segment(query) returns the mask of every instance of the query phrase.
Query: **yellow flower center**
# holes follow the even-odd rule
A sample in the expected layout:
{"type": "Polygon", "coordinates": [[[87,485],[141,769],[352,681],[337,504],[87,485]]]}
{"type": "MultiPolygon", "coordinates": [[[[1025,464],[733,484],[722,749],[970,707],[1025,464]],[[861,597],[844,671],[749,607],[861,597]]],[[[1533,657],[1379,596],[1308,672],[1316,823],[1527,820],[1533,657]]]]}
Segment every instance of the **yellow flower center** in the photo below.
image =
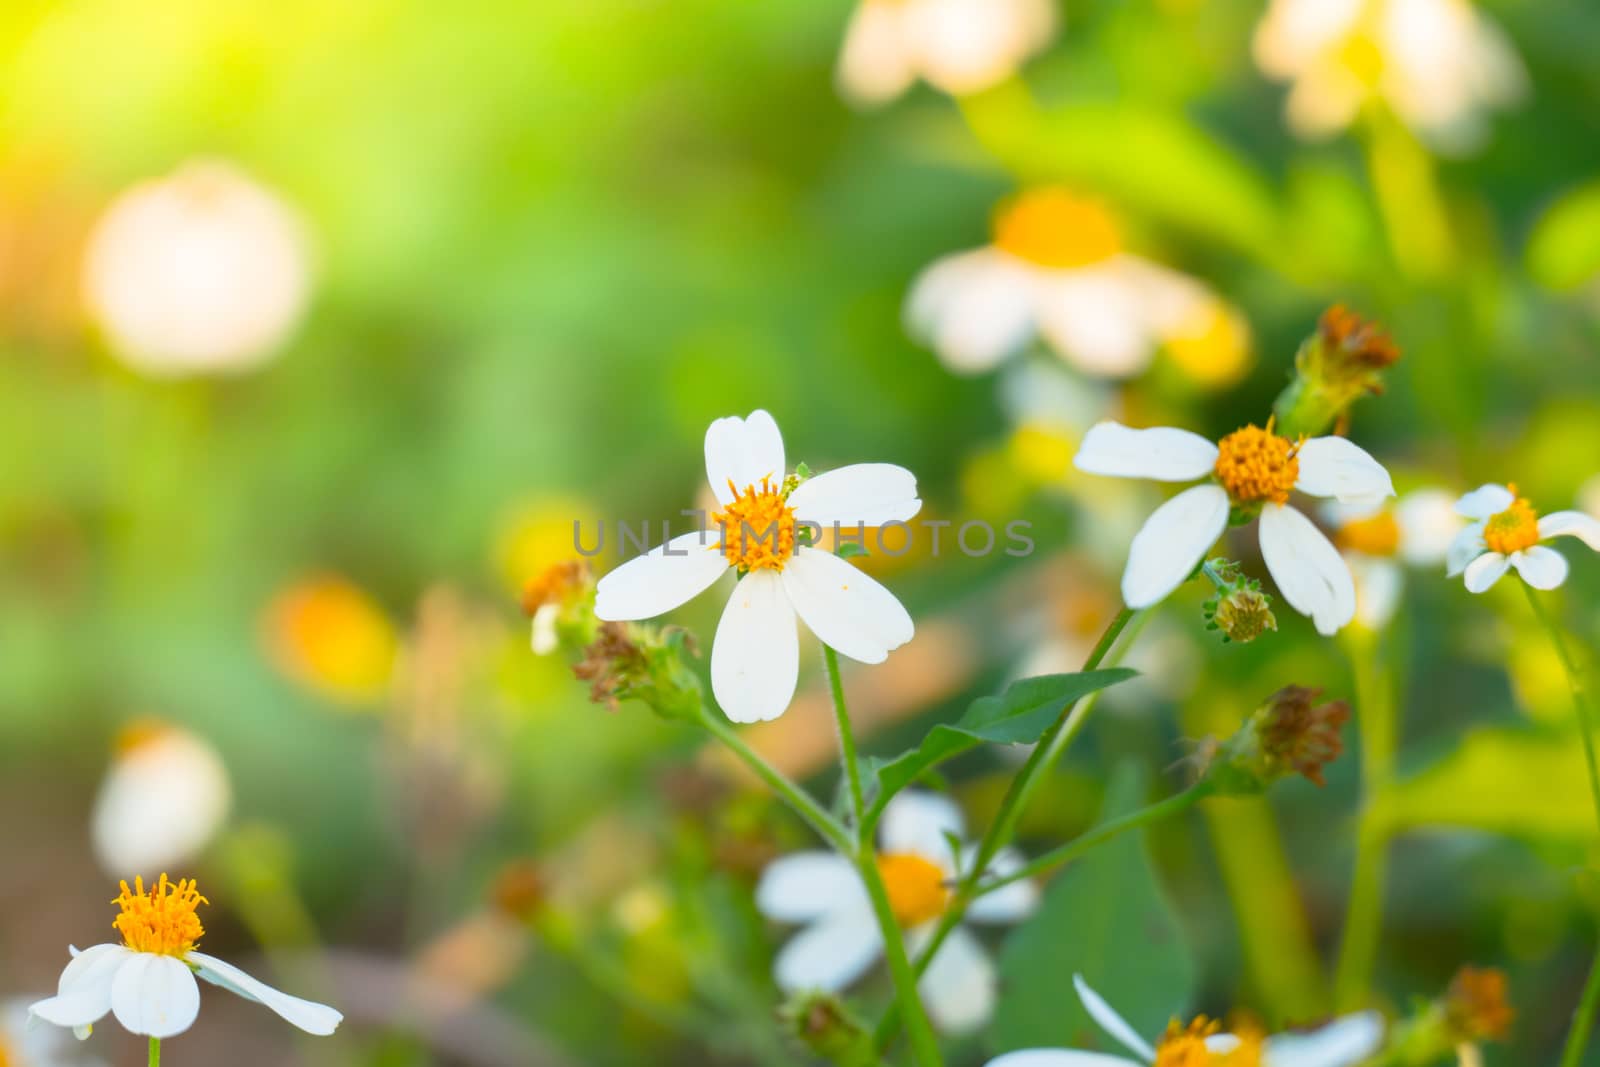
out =
{"type": "Polygon", "coordinates": [[[1097,202],[1077,197],[1061,188],[1046,187],[1024,192],[1003,203],[996,214],[993,227],[995,246],[1015,256],[1043,267],[1058,268],[1079,267],[1109,259],[1120,250],[1121,244],[1117,226],[1109,212],[1097,202]]]}
{"type": "Polygon", "coordinates": [[[781,571],[796,548],[796,522],[794,510],[788,506],[781,485],[775,488],[764,475],[760,486],[747,486],[741,493],[730,481],[729,488],[736,498],[712,516],[712,521],[721,531],[723,539],[722,549],[730,565],[742,571],[769,569],[781,571]]]}
{"type": "Polygon", "coordinates": [[[1398,550],[1401,537],[1400,527],[1392,511],[1384,510],[1370,516],[1350,521],[1340,528],[1335,539],[1340,548],[1355,551],[1369,556],[1386,557],[1393,556],[1398,550]]]}
{"type": "Polygon", "coordinates": [[[916,927],[938,918],[943,914],[950,896],[944,870],[926,858],[913,853],[884,853],[877,856],[877,863],[896,921],[904,928],[916,927]]]}
{"type": "Polygon", "coordinates": [[[1158,1046],[1154,1067],[1260,1067],[1262,1060],[1263,1037],[1254,1031],[1238,1032],[1239,1044],[1227,1053],[1212,1052],[1205,1046],[1206,1039],[1220,1032],[1220,1024],[1202,1015],[1184,1025],[1173,1019],[1158,1046]]]}
{"type": "Polygon", "coordinates": [[[183,957],[194,948],[205,932],[196,912],[198,905],[210,902],[199,893],[194,880],[181,880],[174,885],[164,873],[147,892],[140,877],[136,877],[134,890],[130,890],[125,880],[120,883],[121,894],[112,902],[122,909],[113,924],[122,936],[126,947],[137,952],[183,957]]]}
{"type": "Polygon", "coordinates": [[[1483,534],[1486,545],[1495,552],[1507,555],[1529,548],[1540,540],[1537,527],[1539,515],[1528,500],[1517,494],[1516,485],[1507,486],[1515,498],[1507,509],[1494,515],[1486,522],[1483,534]]]}
{"type": "Polygon", "coordinates": [[[1369,30],[1364,29],[1348,38],[1338,53],[1339,64],[1368,90],[1376,89],[1382,79],[1386,63],[1382,48],[1369,30]]]}
{"type": "Polygon", "coordinates": [[[1236,505],[1268,501],[1285,504],[1298,478],[1299,468],[1297,456],[1298,444],[1276,435],[1272,429],[1273,423],[1270,418],[1265,430],[1249,425],[1223,438],[1218,447],[1219,454],[1215,464],[1215,475],[1236,505]]]}

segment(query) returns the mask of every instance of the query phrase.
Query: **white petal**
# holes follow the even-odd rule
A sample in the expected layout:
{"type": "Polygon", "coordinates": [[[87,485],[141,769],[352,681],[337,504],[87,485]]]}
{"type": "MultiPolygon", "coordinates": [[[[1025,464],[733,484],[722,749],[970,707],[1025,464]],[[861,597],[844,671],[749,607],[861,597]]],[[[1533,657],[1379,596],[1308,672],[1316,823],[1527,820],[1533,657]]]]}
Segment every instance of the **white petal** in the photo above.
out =
{"type": "Polygon", "coordinates": [[[1510,560],[1505,556],[1496,552],[1487,552],[1473,560],[1464,570],[1465,585],[1469,592],[1482,593],[1494,585],[1506,572],[1510,565],[1510,560]]]}
{"type": "Polygon", "coordinates": [[[1067,272],[1054,272],[1040,283],[1037,309],[1040,333],[1067,362],[1087,375],[1103,378],[1126,378],[1145,370],[1152,358],[1157,344],[1153,325],[1136,281],[1113,270],[1092,268],[1067,272]]]}
{"type": "Polygon", "coordinates": [[[174,957],[147,953],[136,953],[117,970],[111,989],[112,1010],[119,1023],[131,1033],[163,1039],[183,1033],[192,1025],[199,1012],[200,998],[194,975],[183,961],[174,957]]]}
{"type": "Polygon", "coordinates": [[[1440,489],[1425,489],[1408,493],[1396,504],[1394,514],[1401,533],[1399,555],[1409,564],[1416,566],[1434,566],[1445,561],[1450,547],[1462,528],[1461,519],[1455,512],[1452,494],[1440,489]]]}
{"type": "Polygon", "coordinates": [[[1541,545],[1535,545],[1527,549],[1511,555],[1509,560],[1527,584],[1536,589],[1549,590],[1560,586],[1566,579],[1569,569],[1568,561],[1561,553],[1541,545]]]}
{"type": "MultiPolygon", "coordinates": [[[[1008,924],[1018,922],[1028,917],[1036,910],[1040,896],[1037,884],[1028,878],[1009,884],[976,899],[968,908],[967,919],[978,922],[1008,924]]],[[[1015,872],[1025,865],[1024,857],[1016,849],[1007,848],[1001,850],[989,865],[989,877],[1003,877],[1015,872]]],[[[967,849],[963,861],[963,871],[968,869],[977,849],[975,845],[967,849]]]]}
{"type": "Polygon", "coordinates": [[[1295,488],[1310,495],[1345,500],[1394,496],[1394,490],[1389,474],[1370,454],[1345,438],[1330,436],[1310,439],[1302,444],[1297,453],[1299,473],[1295,488]]]}
{"type": "Polygon", "coordinates": [[[858,4],[846,30],[836,76],[841,93],[854,102],[865,104],[882,103],[898,95],[910,86],[915,75],[899,9],[895,6],[864,0],[858,4]]]}
{"type": "Polygon", "coordinates": [[[997,998],[998,978],[993,964],[975,937],[963,927],[957,926],[950,933],[918,983],[918,989],[933,1022],[943,1031],[954,1034],[970,1032],[984,1025],[992,1015],[997,998]]]}
{"type": "Polygon", "coordinates": [[[99,789],[91,821],[91,837],[102,868],[119,876],[138,872],[149,876],[180,865],[195,856],[209,841],[225,819],[232,799],[229,778],[220,757],[212,746],[185,731],[165,726],[118,756],[99,789]]]}
{"type": "Polygon", "coordinates": [[[979,373],[988,370],[1026,345],[1034,330],[1033,289],[1029,271],[1003,254],[986,248],[946,257],[935,263],[914,282],[906,310],[907,325],[914,337],[932,346],[946,366],[959,373],[979,373]]]}
{"type": "Polygon", "coordinates": [[[798,637],[794,612],[779,574],[765,569],[750,572],[736,587],[719,621],[711,656],[711,677],[714,696],[729,720],[740,723],[770,720],[782,714],[792,700],[798,678],[798,637]]]}
{"type": "Polygon", "coordinates": [[[332,1034],[343,1020],[343,1014],[332,1007],[284,993],[253,977],[237,967],[213,956],[198,952],[191,952],[184,958],[197,968],[200,977],[245,999],[260,1003],[296,1027],[312,1035],[324,1036],[332,1034]]]}
{"type": "Polygon", "coordinates": [[[1446,553],[1447,576],[1454,577],[1462,573],[1471,562],[1487,551],[1487,545],[1483,537],[1485,525],[1482,521],[1472,524],[1459,532],[1452,541],[1446,553]]]}
{"type": "Polygon", "coordinates": [[[1097,993],[1088,985],[1081,975],[1074,975],[1074,986],[1085,1009],[1095,1022],[1112,1037],[1146,1062],[1154,1062],[1155,1050],[1097,993]]]}
{"type": "Polygon", "coordinates": [[[1490,483],[1464,495],[1456,502],[1455,509],[1458,514],[1472,519],[1487,519],[1509,508],[1516,498],[1506,486],[1490,483]]]}
{"type": "Polygon", "coordinates": [[[595,614],[599,619],[611,621],[630,621],[650,618],[674,609],[708,588],[729,566],[720,549],[720,536],[714,531],[696,531],[678,536],[623,564],[600,579],[596,588],[595,614]]]}
{"type": "Polygon", "coordinates": [[[797,614],[822,641],[843,655],[864,663],[883,663],[889,652],[909,641],[914,635],[914,625],[907,611],[888,589],[844,559],[819,549],[800,547],[782,571],[782,587],[797,614]]]}
{"type": "Polygon", "coordinates": [[[876,527],[892,521],[907,521],[918,513],[922,504],[917,495],[916,478],[908,469],[891,464],[873,463],[851,465],[817,475],[798,486],[788,499],[797,519],[817,523],[829,530],[835,523],[853,530],[859,525],[876,527]]]}
{"type": "Polygon", "coordinates": [[[1307,517],[1292,507],[1268,503],[1261,511],[1259,538],[1263,558],[1284,599],[1300,613],[1311,618],[1320,635],[1331,636],[1353,619],[1356,607],[1356,596],[1353,578],[1344,558],[1327,538],[1307,517]]]}
{"type": "Polygon", "coordinates": [[[112,944],[100,944],[75,953],[59,978],[57,995],[31,1004],[29,1013],[57,1026],[78,1027],[92,1024],[105,1016],[111,1009],[111,989],[116,973],[135,954],[123,946],[112,944]]]}
{"type": "Polygon", "coordinates": [[[1382,1041],[1384,1028],[1382,1017],[1376,1012],[1366,1012],[1341,1018],[1309,1034],[1276,1036],[1266,1041],[1262,1067],[1348,1067],[1363,1062],[1377,1050],[1382,1041]]]}
{"type": "Polygon", "coordinates": [[[755,902],[757,910],[768,918],[783,922],[800,923],[854,905],[856,910],[870,905],[859,877],[849,862],[836,853],[817,850],[794,853],[775,860],[764,869],[756,889],[755,902]]]}
{"type": "Polygon", "coordinates": [[[1206,476],[1214,469],[1218,453],[1216,445],[1199,435],[1180,429],[1164,427],[1133,429],[1112,421],[1097,423],[1086,434],[1074,459],[1074,466],[1087,473],[1111,476],[1143,478],[1162,481],[1188,481],[1206,476]]]}
{"type": "Polygon", "coordinates": [[[1346,555],[1346,562],[1355,580],[1357,593],[1357,620],[1365,627],[1372,630],[1383,629],[1392,618],[1399,603],[1404,583],[1403,571],[1394,561],[1384,558],[1369,558],[1346,555]]]}
{"type": "Polygon", "coordinates": [[[707,430],[705,441],[706,470],[710,486],[719,503],[725,505],[733,499],[735,492],[760,483],[765,476],[775,488],[786,475],[784,442],[774,419],[766,410],[756,410],[748,418],[726,417],[714,421],[707,430]],[[728,489],[731,481],[735,490],[728,489]]]}
{"type": "Polygon", "coordinates": [[[882,953],[882,941],[870,908],[836,910],[795,935],[779,952],[774,965],[775,981],[786,992],[816,989],[832,992],[839,992],[860,977],[882,953]]]}
{"type": "Polygon", "coordinates": [[[1539,519],[1537,528],[1540,539],[1547,539],[1558,536],[1571,536],[1579,539],[1593,550],[1600,551],[1600,520],[1581,511],[1562,511],[1546,515],[1539,519]]]}
{"type": "Polygon", "coordinates": [[[985,1067],[1127,1067],[1131,1065],[1138,1067],[1138,1062],[1117,1056],[1099,1053],[1060,1049],[1031,1049],[1007,1053],[988,1061],[985,1067]]]}
{"type": "Polygon", "coordinates": [[[1165,503],[1149,517],[1133,539],[1122,581],[1122,595],[1130,608],[1141,609],[1158,603],[1185,581],[1226,527],[1230,508],[1227,492],[1212,483],[1188,489],[1165,503]]]}
{"type": "Polygon", "coordinates": [[[886,807],[879,827],[879,841],[882,851],[889,853],[912,853],[955,871],[955,859],[948,841],[950,835],[960,840],[964,833],[964,821],[961,811],[952,800],[944,795],[923,790],[910,789],[898,793],[886,807]]]}

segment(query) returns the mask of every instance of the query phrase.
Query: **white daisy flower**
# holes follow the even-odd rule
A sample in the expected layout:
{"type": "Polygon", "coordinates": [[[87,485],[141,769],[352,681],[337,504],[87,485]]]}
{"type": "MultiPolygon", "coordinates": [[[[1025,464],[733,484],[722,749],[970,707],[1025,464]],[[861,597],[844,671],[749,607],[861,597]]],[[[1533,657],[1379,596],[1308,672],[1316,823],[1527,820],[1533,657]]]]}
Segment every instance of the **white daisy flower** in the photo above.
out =
{"type": "Polygon", "coordinates": [[[80,1048],[62,1030],[46,1027],[30,1026],[27,1002],[20,1000],[0,1002],[0,1063],[8,1067],[103,1067],[102,1061],[82,1055],[80,1048]]]}
{"type": "Polygon", "coordinates": [[[1261,554],[1285,601],[1312,620],[1320,634],[1331,635],[1355,617],[1356,595],[1351,571],[1335,547],[1307,516],[1287,503],[1292,491],[1344,501],[1374,500],[1395,494],[1388,474],[1374,458],[1347,439],[1329,436],[1292,442],[1273,433],[1271,419],[1266,430],[1249,425],[1215,443],[1177,428],[1132,429],[1114,422],[1102,422],[1088,432],[1073,462],[1087,473],[1175,482],[1209,478],[1208,483],[1187,489],[1155,510],[1133,539],[1122,581],[1123,598],[1130,608],[1145,608],[1159,602],[1188,579],[1231,520],[1259,512],[1261,554]]]}
{"type": "Polygon", "coordinates": [[[139,184],[117,198],[89,236],[83,281],[86,303],[118,356],[136,371],[160,377],[249,370],[269,358],[297,324],[303,312],[309,287],[309,268],[299,219],[277,195],[227,164],[197,161],[164,178],[139,184]]]}
{"type": "Polygon", "coordinates": [[[1556,588],[1565,581],[1569,569],[1566,557],[1540,543],[1559,536],[1575,536],[1593,550],[1600,551],[1600,519],[1581,511],[1571,510],[1540,516],[1527,499],[1518,495],[1515,485],[1487,484],[1461,497],[1456,506],[1457,513],[1475,521],[1457,535],[1448,552],[1447,573],[1451,578],[1461,574],[1470,593],[1483,593],[1513,567],[1530,587],[1543,590],[1556,588]]]}
{"type": "Polygon", "coordinates": [[[1011,1052],[990,1060],[986,1067],[1118,1067],[1147,1064],[1164,1067],[1352,1067],[1377,1052],[1383,1037],[1383,1021],[1376,1011],[1345,1016],[1311,1033],[1264,1036],[1255,1032],[1226,1033],[1202,1015],[1185,1027],[1174,1021],[1154,1047],[1079,976],[1073,980],[1084,1007],[1099,1026],[1138,1058],[1061,1049],[1039,1049],[1011,1052]]]}
{"type": "Polygon", "coordinates": [[[315,1035],[331,1035],[342,1020],[342,1014],[331,1007],[294,997],[269,987],[230,964],[195,950],[204,930],[195,909],[206,901],[190,879],[171,884],[164,873],[147,893],[138,877],[132,891],[124,881],[116,904],[122,909],[113,924],[123,937],[123,944],[100,944],[81,951],[71,949],[73,957],[59,979],[58,994],[30,1005],[29,1014],[46,1022],[71,1029],[84,1038],[92,1027],[109,1012],[131,1033],[163,1039],[183,1033],[194,1023],[200,1008],[200,996],[196,976],[248,1000],[259,1002],[298,1028],[315,1035]]]}
{"type": "Polygon", "coordinates": [[[118,738],[116,754],[95,801],[91,819],[91,837],[97,859],[107,872],[130,871],[153,874],[193,859],[220,828],[231,806],[231,788],[227,772],[215,748],[195,735],[163,722],[139,722],[125,729],[118,738]]]}
{"type": "Polygon", "coordinates": [[[1043,50],[1053,37],[1056,21],[1053,0],[860,0],[847,28],[837,73],[840,91],[855,104],[882,104],[904,93],[919,77],[948,94],[964,95],[988,88],[1013,75],[1029,57],[1043,50]]]}
{"type": "Polygon", "coordinates": [[[693,598],[732,568],[740,577],[717,628],[710,660],[713,694],[731,721],[744,723],[774,719],[787,709],[797,685],[799,663],[796,615],[827,645],[858,662],[879,663],[914,636],[913,622],[901,603],[883,585],[834,554],[808,546],[800,533],[908,521],[921,509],[913,473],[891,464],[855,464],[812,477],[796,485],[786,477],[784,442],[771,414],[759,409],[745,419],[730,417],[712,422],[705,439],[706,469],[720,510],[711,515],[711,528],[678,536],[610,572],[597,583],[595,615],[605,621],[634,621],[658,616],[693,598]]]}
{"type": "Polygon", "coordinates": [[[1225,380],[1248,356],[1248,331],[1242,319],[1200,282],[1124,251],[1117,223],[1102,205],[1053,186],[1025,191],[999,207],[990,245],[938,259],[915,280],[906,307],[907,328],[918,340],[931,346],[947,366],[959,373],[985,372],[1039,337],[1066,362],[1087,375],[1122,379],[1144,370],[1159,346],[1167,345],[1198,381],[1225,380]]]}
{"type": "Polygon", "coordinates": [[[1454,508],[1454,495],[1442,489],[1425,489],[1408,493],[1392,504],[1380,503],[1375,509],[1370,502],[1360,501],[1349,504],[1330,503],[1324,514],[1334,527],[1334,540],[1354,576],[1357,598],[1355,621],[1369,630],[1382,629],[1392,618],[1400,602],[1405,582],[1404,566],[1433,567],[1443,563],[1453,540],[1462,527],[1454,508]]]}
{"type": "MultiPolygon", "coordinates": [[[[849,861],[834,852],[808,851],[783,857],[766,867],[756,891],[756,907],[770,919],[806,926],[782,948],[775,962],[775,980],[786,993],[815,989],[837,993],[858,980],[882,954],[883,944],[866,889],[849,861]]],[[[959,864],[951,851],[950,834],[959,840],[965,828],[959,809],[944,796],[912,790],[899,793],[887,806],[880,825],[878,864],[895,915],[905,932],[909,951],[915,953],[928,943],[948,903],[954,884],[970,866],[977,846],[962,844],[959,864]]],[[[951,931],[919,982],[919,991],[935,1024],[948,1032],[966,1032],[983,1025],[992,1014],[997,994],[997,971],[974,934],[960,924],[951,931]]],[[[1039,896],[1035,885],[1023,879],[975,899],[965,917],[980,923],[1015,923],[1033,913],[1039,896]]],[[[990,869],[1001,876],[1022,867],[1022,856],[1008,848],[997,856],[990,869]]]]}
{"type": "Polygon", "coordinates": [[[1348,126],[1368,101],[1380,98],[1407,124],[1443,148],[1466,148],[1483,136],[1483,111],[1512,103],[1522,95],[1526,78],[1521,62],[1501,31],[1466,0],[1273,0],[1254,35],[1253,49],[1257,64],[1270,79],[1292,83],[1285,109],[1291,129],[1304,138],[1326,137],[1348,126]]]}

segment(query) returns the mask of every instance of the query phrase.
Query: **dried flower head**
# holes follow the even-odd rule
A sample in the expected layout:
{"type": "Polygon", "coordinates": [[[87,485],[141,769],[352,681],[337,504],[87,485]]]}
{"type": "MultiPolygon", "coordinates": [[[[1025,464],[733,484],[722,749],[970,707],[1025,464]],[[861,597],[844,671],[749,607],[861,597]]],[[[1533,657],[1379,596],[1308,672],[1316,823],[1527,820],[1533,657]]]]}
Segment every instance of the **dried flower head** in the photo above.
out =
{"type": "Polygon", "coordinates": [[[1335,351],[1342,357],[1370,368],[1388,367],[1400,359],[1400,351],[1387,331],[1377,323],[1363,318],[1342,305],[1334,305],[1326,310],[1318,321],[1318,336],[1325,348],[1335,351]]]}
{"type": "Polygon", "coordinates": [[[1269,762],[1302,775],[1319,786],[1326,785],[1322,769],[1339,756],[1343,749],[1339,733],[1351,714],[1346,701],[1333,701],[1319,705],[1312,703],[1322,692],[1318,689],[1289,685],[1275,693],[1258,713],[1262,752],[1269,762]]]}
{"type": "Polygon", "coordinates": [[[1401,353],[1389,334],[1379,325],[1337,305],[1322,314],[1315,332],[1302,344],[1295,358],[1295,378],[1279,397],[1274,408],[1283,433],[1317,435],[1345,422],[1353,404],[1364,396],[1383,392],[1382,372],[1399,360],[1401,353]]]}
{"type": "Polygon", "coordinates": [[[698,654],[692,636],[678,627],[657,628],[618,622],[600,622],[593,641],[584,648],[581,659],[572,669],[577,678],[591,683],[590,700],[615,710],[623,699],[638,699],[668,718],[686,718],[698,714],[703,698],[698,679],[684,660],[698,654]]]}
{"type": "Polygon", "coordinates": [[[497,911],[509,917],[525,922],[533,921],[549,899],[549,886],[545,874],[536,862],[527,858],[510,861],[500,869],[490,888],[490,900],[497,911]]]}
{"type": "Polygon", "coordinates": [[[1515,1017],[1515,1011],[1508,999],[1508,981],[1505,973],[1497,968],[1481,968],[1464,964],[1455,974],[1446,993],[1444,1004],[1446,1016],[1452,1029],[1465,1041],[1503,1040],[1508,1036],[1515,1017]]]}

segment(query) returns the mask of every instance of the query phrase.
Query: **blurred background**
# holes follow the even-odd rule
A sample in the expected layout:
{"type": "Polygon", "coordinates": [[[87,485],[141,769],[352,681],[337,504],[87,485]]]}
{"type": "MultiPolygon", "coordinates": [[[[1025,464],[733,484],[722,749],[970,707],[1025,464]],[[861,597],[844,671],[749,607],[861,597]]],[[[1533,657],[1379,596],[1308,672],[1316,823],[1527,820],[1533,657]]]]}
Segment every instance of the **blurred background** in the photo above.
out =
{"type": "MultiPolygon", "coordinates": [[[[523,585],[572,553],[572,520],[673,520],[703,492],[702,435],[712,418],[768,408],[811,469],[882,460],[915,470],[928,517],[1032,522],[1036,549],[1027,559],[913,551],[860,561],[906,600],[919,636],[882,666],[846,672],[867,753],[890,756],[1014,676],[1073,668],[1114,610],[1127,539],[1161,494],[1070,469],[1075,440],[1101,415],[1219,435],[1265,416],[1324,307],[1341,302],[1385,324],[1404,355],[1349,432],[1390,467],[1402,492],[1514,481],[1542,512],[1600,504],[1600,19],[1589,0],[1494,0],[1477,10],[1502,52],[1457,79],[1493,98],[1438,120],[1401,93],[1284,114],[1293,59],[1275,58],[1259,0],[1071,0],[993,77],[865,95],[839,72],[841,48],[864,16],[846,1],[591,0],[587,3],[187,0],[9,0],[0,18],[0,851],[0,999],[46,995],[73,945],[109,940],[118,878],[196,875],[210,900],[204,948],[348,1015],[335,1038],[305,1040],[262,1009],[207,989],[200,1023],[166,1050],[174,1064],[806,1064],[773,1023],[772,955],[792,932],[755,912],[751,888],[766,862],[814,842],[803,826],[684,729],[634,706],[595,706],[559,657],[533,655],[518,601],[523,585]],[[1115,220],[1114,245],[1175,277],[1196,315],[1150,329],[1137,365],[1098,365],[1069,340],[1017,337],[991,358],[907,320],[906,297],[930,263],[986,244],[1003,197],[1046,181],[1069,187],[1115,220]]],[[[1398,783],[1369,824],[1392,847],[1373,996],[1392,1011],[1438,993],[1466,961],[1505,969],[1518,1016],[1490,1064],[1553,1061],[1596,936],[1581,878],[1595,843],[1569,697],[1558,665],[1512,582],[1474,598],[1435,566],[1408,573],[1401,609],[1326,641],[1286,609],[1277,632],[1245,648],[1204,633],[1199,589],[1185,589],[1154,617],[1131,657],[1143,678],[1117,691],[1023,825],[1023,849],[1038,852],[1093,823],[1112,794],[1165,796],[1200,736],[1230,732],[1268,693],[1295,681],[1356,703],[1331,780],[1189,814],[1052,882],[1034,925],[985,934],[998,962],[1002,1003],[991,1021],[951,1042],[953,1064],[1013,1047],[1095,1041],[1070,992],[1078,969],[1151,1033],[1175,1013],[1246,1011],[1275,1025],[1327,1016],[1355,849],[1363,701],[1388,701],[1401,725],[1398,783]]],[[[817,656],[808,652],[792,712],[746,736],[829,797],[834,756],[817,656]]],[[[1586,658],[1600,635],[1600,562],[1568,539],[1574,574],[1556,603],[1586,658]]],[[[951,791],[980,829],[1017,762],[987,748],[948,767],[951,791]]],[[[83,1050],[107,1063],[140,1063],[144,1046],[108,1021],[83,1050]]],[[[708,646],[722,597],[708,596],[673,615],[708,646]]],[[[888,1002],[877,974],[851,992],[865,1012],[888,1002]]],[[[1379,62],[1347,42],[1336,50],[1348,74],[1379,62]]],[[[1229,550],[1264,576],[1250,535],[1229,550]]],[[[1398,43],[1455,41],[1424,24],[1398,43]]]]}

